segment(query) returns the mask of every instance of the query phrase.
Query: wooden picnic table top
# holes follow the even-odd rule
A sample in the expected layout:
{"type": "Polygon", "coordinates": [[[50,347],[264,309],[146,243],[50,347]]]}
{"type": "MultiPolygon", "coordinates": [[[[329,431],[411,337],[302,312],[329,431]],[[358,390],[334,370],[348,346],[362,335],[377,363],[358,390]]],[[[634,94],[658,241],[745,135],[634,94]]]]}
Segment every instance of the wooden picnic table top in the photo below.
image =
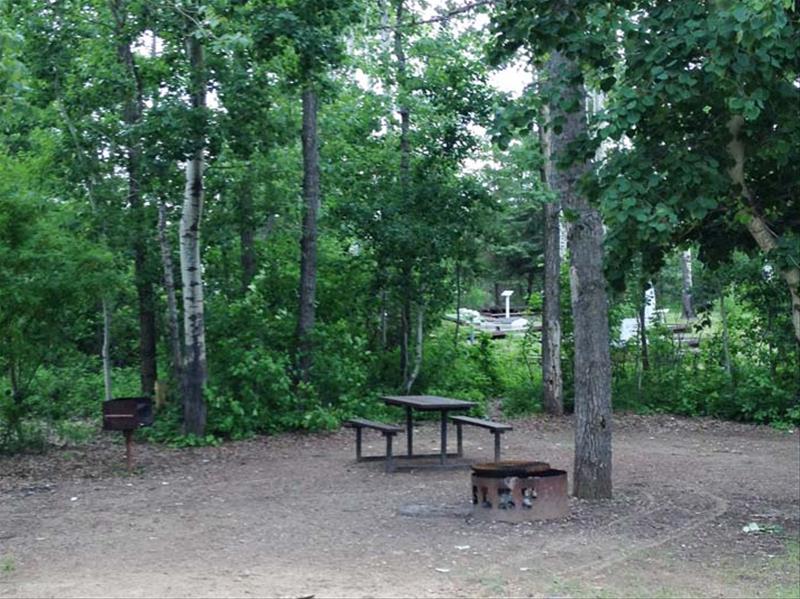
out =
{"type": "Polygon", "coordinates": [[[457,410],[466,410],[478,405],[474,402],[466,401],[443,397],[426,395],[410,395],[408,396],[382,396],[381,399],[388,405],[392,405],[405,406],[420,410],[436,411],[457,410]]]}

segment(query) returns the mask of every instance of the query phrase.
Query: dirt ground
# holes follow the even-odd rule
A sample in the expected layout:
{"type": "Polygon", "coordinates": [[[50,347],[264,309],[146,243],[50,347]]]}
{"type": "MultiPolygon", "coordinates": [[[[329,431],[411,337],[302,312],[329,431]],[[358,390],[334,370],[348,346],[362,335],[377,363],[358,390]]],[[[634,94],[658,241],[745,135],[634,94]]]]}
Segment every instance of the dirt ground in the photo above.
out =
{"type": "MultiPolygon", "coordinates": [[[[137,472],[128,476],[122,468],[123,446],[117,435],[104,435],[90,445],[55,449],[43,455],[0,458],[0,597],[230,596],[329,597],[655,596],[800,597],[800,435],[765,428],[712,421],[624,415],[614,421],[614,500],[592,503],[570,499],[571,515],[563,520],[512,525],[471,519],[468,470],[422,471],[383,474],[380,463],[354,463],[353,431],[311,435],[291,434],[228,444],[218,448],[182,449],[137,445],[137,472]],[[762,532],[742,532],[751,521],[760,525],[762,532]]],[[[539,459],[566,470],[572,468],[573,432],[569,419],[538,418],[514,422],[515,430],[504,436],[504,457],[539,459]]],[[[492,437],[486,430],[465,428],[465,455],[487,461],[492,453],[492,437]]],[[[423,423],[414,439],[418,447],[435,449],[439,435],[435,423],[423,423]]],[[[365,449],[380,452],[383,437],[366,432],[365,449]]]]}

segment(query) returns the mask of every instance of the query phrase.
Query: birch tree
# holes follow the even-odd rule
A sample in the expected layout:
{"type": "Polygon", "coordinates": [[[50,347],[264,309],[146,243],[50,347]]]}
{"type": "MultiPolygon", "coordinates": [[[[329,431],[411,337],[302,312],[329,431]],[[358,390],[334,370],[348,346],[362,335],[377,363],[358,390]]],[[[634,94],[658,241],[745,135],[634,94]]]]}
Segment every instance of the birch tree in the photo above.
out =
{"type": "MultiPolygon", "coordinates": [[[[204,295],[200,237],[204,198],[203,174],[205,158],[205,133],[202,129],[193,133],[192,152],[186,159],[185,172],[185,188],[180,227],[180,263],[182,287],[184,327],[183,403],[184,433],[202,436],[205,430],[207,412],[204,397],[204,388],[207,377],[207,367],[204,310],[204,295]]],[[[197,25],[199,13],[196,9],[192,11],[193,18],[188,19],[188,31],[185,38],[185,49],[189,70],[189,93],[191,109],[201,121],[205,118],[206,100],[206,77],[201,33],[197,25]]]]}

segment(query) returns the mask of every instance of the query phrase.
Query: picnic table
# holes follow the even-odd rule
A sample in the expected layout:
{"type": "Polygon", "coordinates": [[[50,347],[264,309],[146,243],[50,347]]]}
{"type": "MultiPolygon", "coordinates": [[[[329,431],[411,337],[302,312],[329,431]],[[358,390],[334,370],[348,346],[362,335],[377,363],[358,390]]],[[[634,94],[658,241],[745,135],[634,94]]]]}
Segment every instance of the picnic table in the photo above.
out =
{"type": "Polygon", "coordinates": [[[447,422],[448,412],[455,411],[466,411],[476,406],[475,402],[466,401],[436,396],[422,395],[411,395],[407,396],[381,396],[385,404],[405,407],[406,414],[407,458],[424,457],[433,457],[437,454],[413,454],[413,410],[428,411],[438,411],[441,415],[441,447],[438,455],[441,466],[445,466],[447,458],[447,422]]]}

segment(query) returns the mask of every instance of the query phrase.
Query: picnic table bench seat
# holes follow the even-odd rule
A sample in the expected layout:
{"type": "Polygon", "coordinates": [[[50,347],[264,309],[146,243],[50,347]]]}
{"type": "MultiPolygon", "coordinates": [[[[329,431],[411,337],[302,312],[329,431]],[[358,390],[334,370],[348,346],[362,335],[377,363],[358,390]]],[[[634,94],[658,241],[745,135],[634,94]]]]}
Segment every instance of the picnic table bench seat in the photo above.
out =
{"type": "Polygon", "coordinates": [[[386,439],[386,443],[385,468],[386,472],[393,472],[395,468],[392,450],[393,436],[404,431],[403,427],[385,423],[359,418],[353,418],[344,422],[344,426],[355,429],[356,433],[356,462],[364,461],[371,458],[362,456],[362,430],[366,428],[380,431],[386,439]]]}
{"type": "Polygon", "coordinates": [[[502,423],[484,419],[467,416],[455,415],[457,416],[450,416],[450,420],[456,424],[457,430],[457,436],[458,456],[463,455],[462,426],[464,425],[475,426],[490,430],[494,435],[494,456],[495,462],[500,462],[500,452],[501,454],[500,436],[507,431],[513,430],[513,426],[506,423],[502,423]]]}

